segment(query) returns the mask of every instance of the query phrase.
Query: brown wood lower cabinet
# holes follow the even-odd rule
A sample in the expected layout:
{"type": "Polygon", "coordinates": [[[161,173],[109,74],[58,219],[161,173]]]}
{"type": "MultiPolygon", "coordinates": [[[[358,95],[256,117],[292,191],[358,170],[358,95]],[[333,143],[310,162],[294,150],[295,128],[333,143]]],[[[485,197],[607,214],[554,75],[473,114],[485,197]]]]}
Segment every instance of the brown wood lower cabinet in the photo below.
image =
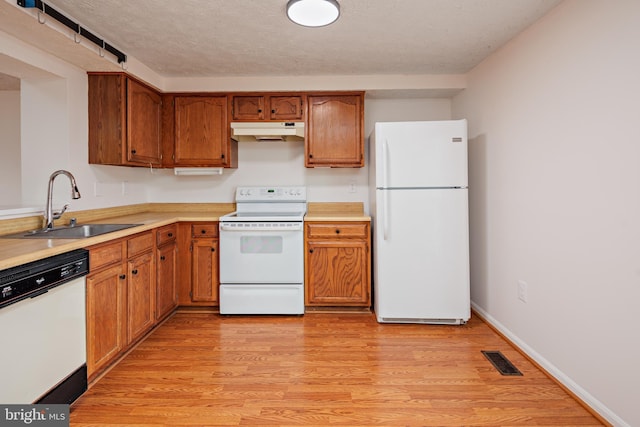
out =
{"type": "Polygon", "coordinates": [[[190,250],[191,254],[191,301],[196,302],[218,303],[219,285],[218,262],[218,222],[214,223],[192,224],[191,231],[192,238],[190,250]]]}
{"type": "Polygon", "coordinates": [[[156,321],[161,320],[173,311],[178,306],[177,276],[178,272],[177,265],[178,260],[177,255],[177,248],[178,224],[170,224],[156,230],[156,293],[156,302],[155,317],[156,321]]]}
{"type": "Polygon", "coordinates": [[[178,237],[177,241],[178,253],[177,273],[178,289],[178,306],[193,306],[209,307],[218,306],[219,286],[219,278],[218,267],[219,263],[218,252],[218,222],[214,221],[201,222],[178,222],[178,237]]]}
{"type": "MultiPolygon", "coordinates": [[[[89,378],[104,367],[118,355],[126,347],[126,323],[125,319],[126,281],[122,265],[118,264],[88,275],[86,282],[87,342],[87,366],[89,378]]],[[[121,251],[120,244],[116,244],[117,251],[121,251]]]]}
{"type": "Polygon", "coordinates": [[[154,308],[155,308],[154,299],[155,276],[153,270],[153,261],[151,249],[145,253],[127,261],[127,309],[128,343],[134,342],[141,337],[153,326],[155,321],[154,308]]]}
{"type": "Polygon", "coordinates": [[[337,306],[370,307],[370,235],[368,222],[314,222],[305,224],[305,306],[337,306]]]}
{"type": "Polygon", "coordinates": [[[90,380],[155,325],[155,274],[153,252],[153,233],[149,231],[89,248],[91,272],[87,277],[87,295],[86,299],[87,319],[87,362],[88,376],[90,380]]]}
{"type": "Polygon", "coordinates": [[[218,240],[216,239],[195,239],[192,243],[192,293],[191,297],[193,302],[204,302],[217,303],[218,301],[218,240]]]}

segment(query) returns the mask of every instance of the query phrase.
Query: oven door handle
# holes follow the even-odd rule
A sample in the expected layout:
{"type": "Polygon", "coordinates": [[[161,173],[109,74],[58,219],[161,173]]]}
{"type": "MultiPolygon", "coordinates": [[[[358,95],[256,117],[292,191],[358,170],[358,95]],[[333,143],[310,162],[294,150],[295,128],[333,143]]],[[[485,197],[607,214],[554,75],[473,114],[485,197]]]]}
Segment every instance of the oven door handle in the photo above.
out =
{"type": "Polygon", "coordinates": [[[270,225],[241,226],[239,226],[234,223],[220,223],[220,231],[241,232],[280,232],[278,233],[288,232],[302,231],[303,223],[297,223],[287,224],[286,226],[270,225]]]}

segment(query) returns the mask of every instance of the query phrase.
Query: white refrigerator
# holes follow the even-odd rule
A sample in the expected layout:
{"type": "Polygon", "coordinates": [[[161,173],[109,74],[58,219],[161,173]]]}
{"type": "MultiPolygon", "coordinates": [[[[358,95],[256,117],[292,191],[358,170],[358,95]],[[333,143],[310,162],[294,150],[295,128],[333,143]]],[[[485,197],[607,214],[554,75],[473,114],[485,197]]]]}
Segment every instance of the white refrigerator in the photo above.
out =
{"type": "Polygon", "coordinates": [[[370,213],[373,218],[373,261],[374,309],[378,321],[396,323],[465,324],[470,317],[469,238],[468,213],[467,120],[444,121],[392,122],[376,123],[370,138],[370,213]]]}

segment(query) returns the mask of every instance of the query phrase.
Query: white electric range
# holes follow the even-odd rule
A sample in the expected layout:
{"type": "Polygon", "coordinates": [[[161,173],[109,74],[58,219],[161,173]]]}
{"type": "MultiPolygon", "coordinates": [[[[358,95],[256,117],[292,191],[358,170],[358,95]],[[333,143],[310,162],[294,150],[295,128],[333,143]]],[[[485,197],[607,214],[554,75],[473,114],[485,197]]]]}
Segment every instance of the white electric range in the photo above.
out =
{"type": "Polygon", "coordinates": [[[303,221],[307,206],[306,186],[281,186],[279,187],[237,187],[236,192],[236,212],[221,217],[219,222],[220,230],[219,238],[220,252],[220,314],[304,314],[304,256],[303,221]]]}

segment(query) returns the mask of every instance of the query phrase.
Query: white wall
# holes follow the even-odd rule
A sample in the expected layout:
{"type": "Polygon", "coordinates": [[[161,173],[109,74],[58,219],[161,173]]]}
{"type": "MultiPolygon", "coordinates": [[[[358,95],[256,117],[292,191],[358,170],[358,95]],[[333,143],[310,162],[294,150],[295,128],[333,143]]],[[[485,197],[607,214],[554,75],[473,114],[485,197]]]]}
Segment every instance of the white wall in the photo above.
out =
{"type": "MultiPolygon", "coordinates": [[[[616,424],[640,425],[640,414],[635,408],[635,385],[640,378],[635,362],[640,359],[635,311],[639,293],[640,198],[634,188],[640,181],[640,146],[637,135],[640,58],[638,54],[640,3],[635,0],[602,1],[594,0],[569,0],[468,74],[468,84],[459,76],[452,82],[438,83],[442,89],[467,84],[468,88],[452,102],[441,99],[367,99],[365,110],[365,137],[377,121],[444,119],[462,117],[469,118],[472,263],[472,295],[475,307],[616,424]],[[516,281],[525,280],[529,286],[527,303],[517,300],[516,281]]],[[[0,55],[13,60],[7,75],[18,62],[41,72],[27,79],[27,89],[21,98],[23,142],[34,158],[24,162],[21,181],[28,199],[45,204],[47,176],[61,166],[75,173],[83,198],[70,203],[72,211],[150,201],[231,201],[235,185],[263,183],[299,183],[309,185],[311,201],[367,200],[367,176],[366,169],[304,169],[301,146],[290,144],[240,145],[239,168],[220,177],[173,177],[168,171],[87,165],[87,79],[84,71],[0,31],[0,55]],[[356,180],[356,193],[348,193],[349,183],[356,180]],[[35,105],[44,99],[47,111],[35,105]],[[57,94],[55,103],[49,95],[57,94]]],[[[166,90],[212,90],[196,81],[168,81],[144,69],[145,80],[166,90]]],[[[271,80],[245,90],[276,90],[271,80]]],[[[67,183],[56,182],[56,194],[68,198],[67,183]]],[[[327,89],[324,82],[316,80],[299,89],[327,89]]],[[[377,90],[393,78],[377,77],[377,90]]],[[[228,89],[240,90],[250,81],[243,81],[228,89]]],[[[136,74],[134,57],[129,71],[136,74]]]]}
{"type": "MultiPolygon", "coordinates": [[[[67,125],[65,108],[67,104],[66,81],[62,78],[52,78],[45,80],[21,80],[21,87],[21,136],[22,203],[28,205],[36,205],[45,203],[48,177],[54,170],[63,169],[70,169],[69,148],[69,129],[67,125]]],[[[68,182],[64,184],[65,193],[60,183],[55,188],[56,201],[70,200],[70,186],[68,182]]]]}
{"type": "MultiPolygon", "coordinates": [[[[239,143],[238,169],[227,169],[222,176],[204,177],[175,177],[172,170],[163,170],[87,165],[87,79],[84,71],[32,47],[0,31],[3,49],[0,53],[12,60],[2,71],[9,75],[18,62],[43,72],[22,80],[22,188],[22,203],[44,205],[48,176],[57,169],[67,169],[75,175],[82,194],[81,200],[71,200],[66,177],[57,178],[54,188],[54,200],[57,207],[69,202],[72,210],[89,209],[146,202],[232,202],[237,185],[282,184],[308,185],[309,201],[358,201],[368,205],[368,169],[336,168],[304,168],[304,145],[300,143],[239,143]],[[350,192],[351,185],[355,184],[355,192],[350,192]]],[[[451,102],[447,99],[367,99],[365,105],[365,139],[371,131],[375,121],[443,119],[451,116],[451,102]]],[[[210,82],[199,79],[179,79],[179,87],[198,91],[198,82],[204,86],[199,90],[210,90],[210,82]]],[[[257,78],[253,80],[231,81],[229,90],[243,90],[263,80],[257,78]]],[[[297,79],[300,90],[322,88],[322,79],[317,77],[310,83],[313,87],[305,88],[303,80],[297,79]]],[[[150,83],[170,87],[177,86],[172,81],[155,76],[150,83]]],[[[461,84],[460,76],[453,76],[454,83],[461,84]]],[[[325,88],[336,83],[328,78],[325,88]]],[[[378,77],[375,82],[378,86],[385,81],[378,77]]],[[[265,84],[273,85],[269,79],[265,84]]]]}
{"type": "MultiPolygon", "coordinates": [[[[87,131],[87,79],[84,71],[0,32],[0,55],[11,60],[1,70],[7,74],[17,68],[29,68],[29,78],[22,78],[22,177],[22,204],[45,204],[48,176],[57,169],[67,169],[75,175],[82,195],[81,200],[71,200],[66,177],[59,177],[54,187],[54,201],[57,206],[67,203],[71,204],[70,211],[147,202],[232,202],[237,185],[284,184],[307,185],[309,201],[359,201],[368,206],[368,169],[336,168],[304,168],[304,146],[300,143],[239,143],[238,170],[225,170],[223,176],[205,177],[175,177],[172,170],[164,170],[88,165],[87,131]],[[354,183],[356,192],[349,191],[354,183]]],[[[450,117],[451,104],[449,99],[419,99],[367,99],[365,103],[365,139],[371,131],[375,121],[443,119],[450,117]]],[[[206,91],[213,90],[212,81],[197,79],[178,79],[180,84],[154,76],[133,60],[129,71],[135,74],[142,68],[152,84],[206,91]]],[[[317,77],[309,79],[309,86],[297,88],[301,90],[324,88],[334,89],[335,79],[317,77]]],[[[260,90],[261,86],[247,86],[256,83],[250,80],[232,81],[232,90],[260,90]]],[[[274,90],[277,79],[256,79],[267,90],[274,90]]],[[[463,79],[454,76],[441,82],[436,79],[435,84],[460,85],[463,79]]],[[[375,77],[376,88],[384,84],[384,78],[375,77]]]]}
{"type": "Polygon", "coordinates": [[[636,0],[601,1],[595,0],[568,0],[468,74],[467,89],[453,100],[453,116],[469,118],[472,282],[472,298],[474,306],[616,425],[640,425],[636,384],[640,382],[637,304],[640,298],[640,196],[640,145],[638,137],[640,82],[640,56],[637,49],[640,38],[640,3],[636,0]],[[517,281],[524,280],[528,285],[527,303],[518,300],[517,281]]]}
{"type": "MultiPolygon", "coordinates": [[[[368,209],[368,175],[366,167],[361,169],[345,168],[304,168],[304,144],[300,142],[239,142],[238,165],[237,170],[225,170],[222,176],[204,177],[174,177],[171,171],[155,171],[153,179],[148,179],[146,183],[149,199],[156,202],[233,202],[235,188],[239,185],[272,185],[285,184],[306,185],[308,189],[308,197],[310,201],[354,201],[363,202],[368,209]],[[351,183],[355,184],[356,192],[350,192],[351,183]]],[[[375,121],[422,120],[449,118],[451,113],[451,104],[449,99],[367,99],[365,103],[365,138],[369,135],[375,121]]]]}
{"type": "Polygon", "coordinates": [[[380,99],[375,98],[373,99],[367,99],[365,105],[365,136],[368,138],[372,131],[376,122],[391,121],[439,120],[446,120],[451,118],[451,100],[447,98],[433,98],[429,99],[421,98],[389,99],[384,98],[380,99]]]}
{"type": "Polygon", "coordinates": [[[87,136],[88,132],[88,89],[86,72],[0,31],[0,71],[21,79],[18,125],[20,130],[20,146],[21,153],[16,162],[18,173],[10,179],[23,191],[6,204],[15,205],[35,205],[44,207],[49,175],[57,169],[67,169],[75,175],[82,196],[81,200],[71,200],[68,179],[62,176],[56,179],[54,190],[54,205],[58,207],[70,202],[70,210],[78,210],[147,202],[146,188],[142,185],[149,172],[124,168],[91,166],[87,164],[88,154],[87,136]],[[131,182],[124,196],[122,190],[122,182],[131,182]],[[99,186],[100,196],[95,197],[94,186],[99,186]]]}
{"type": "Polygon", "coordinates": [[[15,179],[21,175],[20,162],[20,91],[14,90],[0,91],[0,137],[2,153],[0,157],[0,194],[3,196],[0,205],[8,204],[7,200],[19,200],[21,197],[21,185],[20,180],[15,179]]]}

